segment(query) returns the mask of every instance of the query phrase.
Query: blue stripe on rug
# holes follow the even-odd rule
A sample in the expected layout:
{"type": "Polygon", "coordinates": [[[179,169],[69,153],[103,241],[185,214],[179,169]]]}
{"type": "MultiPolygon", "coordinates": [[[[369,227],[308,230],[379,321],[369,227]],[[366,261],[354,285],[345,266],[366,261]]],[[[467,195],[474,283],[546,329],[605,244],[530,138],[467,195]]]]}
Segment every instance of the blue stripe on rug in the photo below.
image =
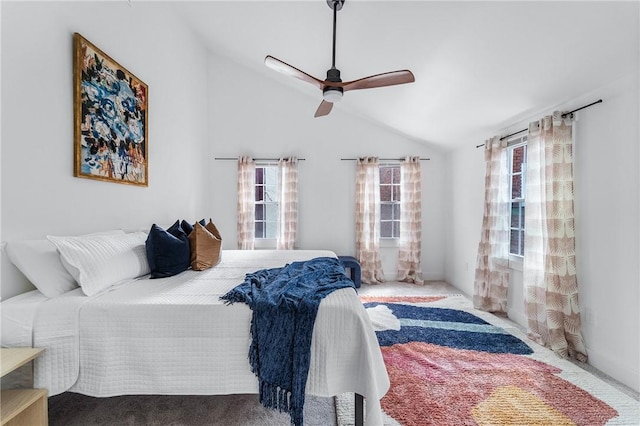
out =
{"type": "Polygon", "coordinates": [[[423,307],[393,303],[382,303],[374,302],[365,304],[366,307],[373,307],[381,304],[387,306],[400,321],[401,330],[376,331],[380,346],[390,346],[414,341],[434,344],[454,348],[494,353],[531,354],[532,350],[526,343],[499,327],[492,325],[478,317],[467,312],[453,309],[423,307]]]}
{"type": "Polygon", "coordinates": [[[384,305],[390,308],[396,317],[400,318],[424,320],[445,321],[478,324],[489,324],[489,323],[474,315],[467,312],[449,308],[425,307],[421,307],[396,303],[389,303],[372,302],[365,303],[365,307],[371,307],[379,305],[384,305]]]}
{"type": "Polygon", "coordinates": [[[510,334],[502,328],[488,324],[475,324],[444,321],[406,319],[402,318],[400,321],[401,326],[409,326],[435,328],[444,330],[463,331],[483,333],[504,334],[510,334]]]}

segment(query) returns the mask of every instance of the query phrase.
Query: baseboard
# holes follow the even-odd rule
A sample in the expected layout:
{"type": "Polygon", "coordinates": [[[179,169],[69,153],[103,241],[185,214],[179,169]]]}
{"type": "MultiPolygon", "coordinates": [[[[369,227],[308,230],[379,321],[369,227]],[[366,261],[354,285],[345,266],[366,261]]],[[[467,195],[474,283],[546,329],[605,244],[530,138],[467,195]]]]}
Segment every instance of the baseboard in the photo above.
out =
{"type": "Polygon", "coordinates": [[[423,273],[423,279],[426,281],[445,281],[445,280],[442,274],[438,273],[433,273],[425,272],[427,273],[423,273]]]}
{"type": "MultiPolygon", "coordinates": [[[[608,356],[587,347],[588,361],[589,365],[603,374],[611,378],[636,392],[640,392],[640,372],[637,368],[619,365],[619,359],[613,359],[608,356]]],[[[527,319],[522,312],[519,312],[514,309],[508,309],[507,315],[510,320],[522,328],[522,331],[526,333],[527,325],[527,319]]]]}
{"type": "MultiPolygon", "coordinates": [[[[445,280],[442,276],[442,274],[434,273],[423,273],[422,276],[424,281],[445,281],[445,280]]],[[[387,281],[397,281],[397,273],[390,273],[384,272],[386,282],[387,281]]]]}
{"type": "Polygon", "coordinates": [[[526,329],[527,325],[527,319],[524,314],[524,313],[517,311],[518,310],[508,308],[507,311],[507,315],[509,319],[517,324],[522,327],[526,329]]]}
{"type": "Polygon", "coordinates": [[[628,366],[620,365],[619,359],[613,359],[607,355],[601,353],[592,349],[587,346],[588,362],[589,365],[615,380],[630,388],[636,392],[640,392],[640,370],[638,370],[637,366],[628,366]]]}

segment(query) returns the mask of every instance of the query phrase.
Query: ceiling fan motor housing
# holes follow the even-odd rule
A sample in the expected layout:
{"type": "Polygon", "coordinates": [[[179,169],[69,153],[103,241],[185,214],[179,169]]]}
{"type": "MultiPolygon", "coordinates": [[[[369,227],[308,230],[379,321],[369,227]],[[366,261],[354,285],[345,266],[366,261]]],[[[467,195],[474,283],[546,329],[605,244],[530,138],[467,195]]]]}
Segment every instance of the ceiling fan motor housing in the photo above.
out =
{"type": "MultiPolygon", "coordinates": [[[[326,101],[331,102],[335,102],[339,101],[342,97],[343,93],[343,88],[327,85],[323,91],[323,97],[326,101]]],[[[333,67],[327,71],[327,77],[325,82],[330,82],[337,83],[342,82],[340,75],[340,71],[334,67],[333,67]]]]}

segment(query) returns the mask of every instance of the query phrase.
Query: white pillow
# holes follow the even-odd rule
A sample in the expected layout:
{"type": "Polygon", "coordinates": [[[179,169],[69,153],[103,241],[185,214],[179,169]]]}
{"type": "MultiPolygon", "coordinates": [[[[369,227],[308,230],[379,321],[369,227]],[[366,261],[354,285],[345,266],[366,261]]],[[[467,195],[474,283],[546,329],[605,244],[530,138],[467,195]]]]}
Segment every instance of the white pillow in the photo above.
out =
{"type": "MultiPolygon", "coordinates": [[[[12,241],[7,243],[5,250],[9,259],[42,294],[51,299],[78,287],[77,283],[63,265],[55,245],[46,239],[30,240],[12,241]]],[[[124,234],[123,230],[113,230],[90,235],[103,235],[124,234]]]]}
{"type": "Polygon", "coordinates": [[[66,237],[46,236],[58,249],[62,263],[79,284],[86,295],[91,296],[123,280],[135,278],[149,273],[150,269],[147,261],[145,241],[148,235],[142,231],[119,235],[97,235],[74,237],[66,237]]]}

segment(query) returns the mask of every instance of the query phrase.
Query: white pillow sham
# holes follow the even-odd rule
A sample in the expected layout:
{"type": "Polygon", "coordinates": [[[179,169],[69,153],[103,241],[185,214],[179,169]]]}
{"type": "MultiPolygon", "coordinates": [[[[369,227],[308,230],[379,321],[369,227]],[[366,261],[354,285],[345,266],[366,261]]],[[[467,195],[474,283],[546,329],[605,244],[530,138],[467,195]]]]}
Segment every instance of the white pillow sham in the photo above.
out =
{"type": "MultiPolygon", "coordinates": [[[[72,277],[63,265],[56,247],[53,243],[45,239],[38,240],[21,240],[8,242],[6,246],[5,251],[9,259],[42,294],[49,298],[56,297],[78,287],[76,280],[72,277]]],[[[89,235],[107,235],[124,234],[124,230],[111,230],[89,235]]]]}
{"type": "Polygon", "coordinates": [[[145,242],[148,235],[142,231],[119,235],[97,235],[74,237],[68,237],[46,236],[57,247],[63,265],[80,286],[87,296],[91,296],[100,292],[114,284],[123,280],[135,278],[149,273],[150,271],[146,255],[146,249],[145,242]]]}

